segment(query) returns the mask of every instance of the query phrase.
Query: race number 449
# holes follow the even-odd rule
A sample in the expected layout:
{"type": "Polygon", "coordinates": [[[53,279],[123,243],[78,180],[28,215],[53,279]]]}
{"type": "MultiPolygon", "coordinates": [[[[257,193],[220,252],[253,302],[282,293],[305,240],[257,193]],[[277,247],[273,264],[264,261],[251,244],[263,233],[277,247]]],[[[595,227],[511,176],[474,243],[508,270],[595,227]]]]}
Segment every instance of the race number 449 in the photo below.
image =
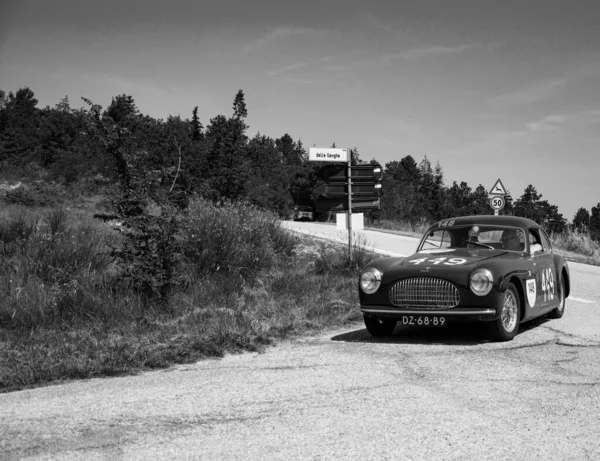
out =
{"type": "Polygon", "coordinates": [[[544,295],[544,302],[550,301],[554,299],[554,277],[553,273],[552,268],[547,268],[542,270],[542,279],[541,288],[544,295]]]}

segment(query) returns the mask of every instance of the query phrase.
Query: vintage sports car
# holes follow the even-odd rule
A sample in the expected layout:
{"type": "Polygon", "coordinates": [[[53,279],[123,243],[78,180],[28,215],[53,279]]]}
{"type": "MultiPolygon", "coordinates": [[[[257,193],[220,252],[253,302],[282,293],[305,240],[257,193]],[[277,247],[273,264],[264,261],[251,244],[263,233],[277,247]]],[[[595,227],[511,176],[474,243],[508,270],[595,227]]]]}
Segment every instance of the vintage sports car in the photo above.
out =
{"type": "Polygon", "coordinates": [[[294,221],[303,220],[310,220],[310,221],[314,220],[314,214],[311,207],[307,206],[299,206],[295,208],[293,217],[294,221]]]}
{"type": "Polygon", "coordinates": [[[569,267],[564,257],[555,254],[544,230],[535,222],[525,218],[506,216],[470,216],[443,220],[433,225],[422,237],[415,254],[408,257],[396,257],[379,259],[368,264],[360,274],[359,295],[361,308],[367,330],[374,336],[386,336],[393,332],[397,324],[438,327],[454,321],[487,321],[494,338],[501,341],[512,340],[517,333],[521,323],[546,314],[551,318],[561,318],[564,313],[566,299],[570,291],[569,267]]]}

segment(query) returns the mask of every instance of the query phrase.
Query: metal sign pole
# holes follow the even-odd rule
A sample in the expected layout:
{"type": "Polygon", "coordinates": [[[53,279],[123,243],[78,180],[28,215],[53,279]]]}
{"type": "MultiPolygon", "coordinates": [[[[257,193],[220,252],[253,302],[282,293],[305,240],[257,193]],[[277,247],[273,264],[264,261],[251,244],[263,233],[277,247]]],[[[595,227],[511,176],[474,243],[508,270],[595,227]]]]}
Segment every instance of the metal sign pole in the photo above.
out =
{"type": "Polygon", "coordinates": [[[347,218],[348,240],[348,248],[349,262],[352,263],[352,221],[351,217],[352,213],[352,192],[351,169],[351,164],[352,150],[348,148],[348,161],[347,172],[348,186],[347,190],[348,196],[348,209],[347,218]]]}

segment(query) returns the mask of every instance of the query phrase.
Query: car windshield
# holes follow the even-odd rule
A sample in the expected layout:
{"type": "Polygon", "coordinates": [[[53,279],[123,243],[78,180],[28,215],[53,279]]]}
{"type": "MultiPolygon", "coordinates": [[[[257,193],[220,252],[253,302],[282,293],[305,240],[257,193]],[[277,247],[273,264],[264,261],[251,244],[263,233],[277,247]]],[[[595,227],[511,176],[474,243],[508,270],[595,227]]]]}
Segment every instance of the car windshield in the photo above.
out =
{"type": "Polygon", "coordinates": [[[525,251],[525,235],[522,229],[516,227],[506,226],[487,225],[471,224],[473,225],[447,226],[432,228],[425,234],[420,243],[417,251],[424,251],[437,249],[454,248],[464,248],[488,250],[525,251]]]}
{"type": "Polygon", "coordinates": [[[299,208],[298,206],[298,211],[309,212],[311,211],[311,208],[309,207],[304,206],[300,206],[299,208]]]}

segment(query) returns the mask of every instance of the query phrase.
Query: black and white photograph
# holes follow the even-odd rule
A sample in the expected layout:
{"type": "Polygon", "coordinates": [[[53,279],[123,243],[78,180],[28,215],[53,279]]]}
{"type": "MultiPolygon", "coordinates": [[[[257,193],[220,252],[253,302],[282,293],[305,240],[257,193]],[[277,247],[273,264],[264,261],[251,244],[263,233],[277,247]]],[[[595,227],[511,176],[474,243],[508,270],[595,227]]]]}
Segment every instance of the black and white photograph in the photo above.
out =
{"type": "Polygon", "coordinates": [[[600,460],[600,2],[591,0],[0,0],[0,460],[314,460],[558,460],[600,460]]]}

